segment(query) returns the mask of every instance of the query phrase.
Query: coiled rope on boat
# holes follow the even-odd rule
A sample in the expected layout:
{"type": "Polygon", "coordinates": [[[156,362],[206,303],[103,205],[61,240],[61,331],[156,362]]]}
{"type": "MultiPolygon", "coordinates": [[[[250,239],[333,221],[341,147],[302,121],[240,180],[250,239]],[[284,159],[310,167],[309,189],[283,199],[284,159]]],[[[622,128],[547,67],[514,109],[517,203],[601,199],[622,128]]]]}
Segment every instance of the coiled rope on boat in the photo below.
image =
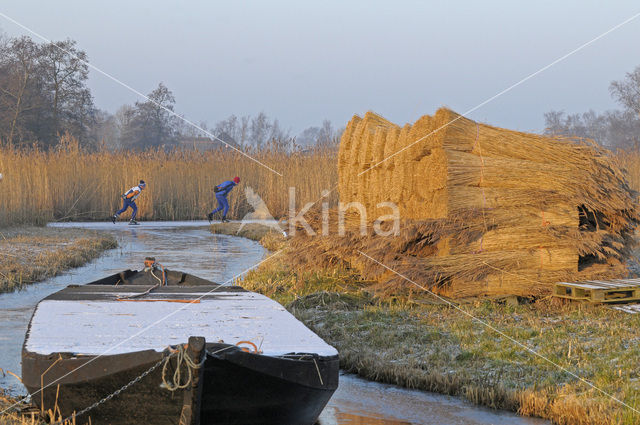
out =
{"type": "Polygon", "coordinates": [[[179,345],[173,353],[165,359],[162,369],[162,381],[165,389],[173,392],[179,389],[185,389],[191,385],[193,375],[203,364],[205,362],[197,363],[188,355],[186,345],[179,345]],[[167,370],[172,358],[176,358],[176,364],[173,376],[167,379],[167,370]],[[186,368],[186,373],[187,377],[186,381],[182,384],[182,374],[183,364],[186,368]]]}
{"type": "MultiPolygon", "coordinates": [[[[198,364],[193,361],[187,353],[187,345],[180,345],[175,349],[168,347],[169,354],[164,357],[148,369],[123,386],[86,408],[54,423],[51,425],[61,425],[69,423],[75,423],[75,419],[87,413],[125,391],[140,381],[156,369],[162,365],[162,379],[163,383],[168,390],[173,392],[179,389],[183,389],[192,383],[192,372],[200,368],[204,363],[205,356],[202,362],[198,364]],[[176,359],[176,370],[173,377],[173,382],[170,382],[165,379],[167,366],[174,356],[176,359]],[[180,370],[183,363],[187,366],[188,376],[188,381],[184,384],[180,384],[181,374],[180,370]]],[[[223,351],[229,348],[229,346],[216,352],[223,351]]]]}

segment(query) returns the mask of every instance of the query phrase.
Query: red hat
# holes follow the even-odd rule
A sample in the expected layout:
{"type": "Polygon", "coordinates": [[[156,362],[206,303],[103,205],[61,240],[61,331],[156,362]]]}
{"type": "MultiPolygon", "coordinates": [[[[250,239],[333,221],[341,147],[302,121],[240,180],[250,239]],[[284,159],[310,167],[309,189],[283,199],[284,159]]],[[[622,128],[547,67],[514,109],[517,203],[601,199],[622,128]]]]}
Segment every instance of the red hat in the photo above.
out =
{"type": "Polygon", "coordinates": [[[240,181],[240,178],[236,176],[236,177],[233,178],[233,180],[237,185],[240,181]]]}

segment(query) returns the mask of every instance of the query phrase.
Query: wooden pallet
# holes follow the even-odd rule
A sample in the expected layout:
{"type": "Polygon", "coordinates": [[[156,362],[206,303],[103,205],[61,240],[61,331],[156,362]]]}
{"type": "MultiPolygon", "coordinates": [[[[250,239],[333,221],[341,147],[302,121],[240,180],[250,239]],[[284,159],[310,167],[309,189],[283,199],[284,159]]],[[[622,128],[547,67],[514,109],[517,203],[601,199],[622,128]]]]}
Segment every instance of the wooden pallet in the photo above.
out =
{"type": "Polygon", "coordinates": [[[559,282],[555,284],[553,295],[557,297],[594,303],[608,303],[636,301],[640,300],[640,279],[616,279],[614,280],[602,281],[598,280],[578,282],[559,282]]]}

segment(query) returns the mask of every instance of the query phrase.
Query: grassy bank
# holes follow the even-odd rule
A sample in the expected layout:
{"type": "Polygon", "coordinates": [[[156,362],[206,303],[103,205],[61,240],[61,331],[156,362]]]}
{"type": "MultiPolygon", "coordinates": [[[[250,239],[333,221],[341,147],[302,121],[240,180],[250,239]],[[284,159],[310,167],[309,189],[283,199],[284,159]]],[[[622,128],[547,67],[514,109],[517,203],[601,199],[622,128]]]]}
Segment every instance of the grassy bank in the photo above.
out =
{"type": "Polygon", "coordinates": [[[120,195],[143,178],[147,183],[147,190],[137,199],[140,219],[170,220],[204,219],[216,204],[213,187],[238,175],[242,183],[230,194],[230,217],[241,218],[251,209],[245,198],[244,189],[249,187],[264,200],[273,217],[287,215],[289,206],[289,187],[296,187],[296,205],[319,199],[322,190],[335,186],[337,179],[336,152],[332,149],[319,149],[293,153],[269,146],[259,150],[251,150],[246,153],[260,163],[227,148],[204,152],[151,150],[143,152],[84,152],[71,137],[63,137],[59,148],[46,152],[31,150],[18,150],[0,146],[0,172],[4,177],[0,182],[0,227],[17,224],[39,224],[54,220],[92,220],[109,218],[121,205],[120,195]]]}
{"type": "Polygon", "coordinates": [[[0,292],[7,292],[49,277],[54,276],[67,269],[80,266],[89,261],[96,258],[105,250],[114,248],[118,245],[113,237],[87,230],[77,229],[64,229],[33,227],[0,229],[0,292]]]}
{"type": "MultiPolygon", "coordinates": [[[[35,227],[0,228],[0,292],[7,292],[58,274],[67,269],[80,266],[97,257],[105,250],[115,248],[118,244],[113,237],[88,230],[76,229],[63,229],[35,227]]],[[[6,414],[0,415],[0,423],[10,425],[33,425],[49,423],[62,419],[57,412],[49,411],[42,416],[29,403],[20,403],[20,399],[3,393],[0,388],[0,411],[12,407],[6,414]]],[[[66,421],[63,425],[72,425],[66,421]]]]}
{"type": "Polygon", "coordinates": [[[210,231],[215,234],[222,234],[247,238],[255,241],[259,241],[264,247],[270,251],[276,251],[283,248],[285,243],[285,237],[283,234],[284,226],[278,225],[281,230],[278,230],[277,228],[257,223],[245,223],[231,222],[229,223],[215,223],[210,226],[210,231]]]}
{"type": "Polygon", "coordinates": [[[640,411],[640,370],[637,361],[640,356],[640,315],[631,315],[603,306],[573,305],[554,299],[546,299],[521,304],[478,300],[453,307],[426,294],[416,299],[379,299],[366,291],[367,283],[350,270],[298,270],[287,264],[286,246],[284,252],[246,276],[242,284],[245,288],[263,293],[286,305],[288,309],[317,333],[340,351],[342,368],[372,380],[462,397],[480,405],[517,412],[522,415],[546,418],[557,424],[637,424],[640,420],[640,415],[609,397],[606,393],[640,411]],[[576,375],[592,383],[598,390],[579,380],[576,375]],[[510,338],[535,351],[536,355],[510,338]]]}

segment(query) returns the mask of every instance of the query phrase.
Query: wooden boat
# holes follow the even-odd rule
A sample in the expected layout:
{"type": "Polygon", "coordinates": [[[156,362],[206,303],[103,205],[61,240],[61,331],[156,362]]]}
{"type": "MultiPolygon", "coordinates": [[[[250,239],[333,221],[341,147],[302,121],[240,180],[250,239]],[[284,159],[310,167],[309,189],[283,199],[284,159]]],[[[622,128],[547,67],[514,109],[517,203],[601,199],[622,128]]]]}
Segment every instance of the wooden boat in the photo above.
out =
{"type": "Polygon", "coordinates": [[[219,285],[186,273],[164,270],[149,261],[144,271],[125,271],[85,285],[72,285],[43,299],[33,313],[23,347],[22,364],[23,381],[36,404],[44,410],[58,408],[64,418],[80,413],[77,423],[108,424],[313,424],[338,386],[338,353],[273,300],[240,287],[219,285]],[[182,384],[185,388],[174,389],[175,384],[182,384]]]}

